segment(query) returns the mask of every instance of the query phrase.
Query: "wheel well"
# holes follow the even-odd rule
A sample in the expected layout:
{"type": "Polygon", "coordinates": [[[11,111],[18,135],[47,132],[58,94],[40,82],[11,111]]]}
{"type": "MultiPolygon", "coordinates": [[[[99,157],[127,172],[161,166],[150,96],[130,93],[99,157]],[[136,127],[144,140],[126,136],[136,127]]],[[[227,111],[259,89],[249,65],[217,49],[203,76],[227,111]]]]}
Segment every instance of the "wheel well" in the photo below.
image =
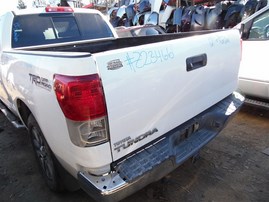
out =
{"type": "Polygon", "coordinates": [[[22,120],[26,127],[27,127],[27,120],[29,116],[31,113],[31,112],[27,106],[23,101],[19,100],[17,102],[18,111],[22,120]]]}

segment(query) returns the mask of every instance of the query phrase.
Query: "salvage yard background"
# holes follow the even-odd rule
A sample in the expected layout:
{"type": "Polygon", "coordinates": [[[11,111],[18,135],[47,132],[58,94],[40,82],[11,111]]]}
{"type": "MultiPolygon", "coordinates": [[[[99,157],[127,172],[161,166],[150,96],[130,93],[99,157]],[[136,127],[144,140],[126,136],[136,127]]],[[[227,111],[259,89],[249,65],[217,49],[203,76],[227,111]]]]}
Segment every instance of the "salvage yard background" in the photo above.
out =
{"type": "MultiPolygon", "coordinates": [[[[222,132],[201,151],[199,160],[194,163],[188,161],[162,180],[152,184],[124,200],[129,202],[142,201],[158,202],[165,201],[215,201],[220,202],[257,201],[261,202],[269,201],[269,111],[251,107],[244,106],[241,110],[222,132]]],[[[49,191],[41,177],[35,159],[26,130],[19,130],[14,128],[0,112],[0,201],[21,201],[58,202],[62,201],[69,202],[78,201],[82,202],[87,201],[93,201],[86,193],[81,190],[73,193],[65,193],[57,194],[49,191]]]]}

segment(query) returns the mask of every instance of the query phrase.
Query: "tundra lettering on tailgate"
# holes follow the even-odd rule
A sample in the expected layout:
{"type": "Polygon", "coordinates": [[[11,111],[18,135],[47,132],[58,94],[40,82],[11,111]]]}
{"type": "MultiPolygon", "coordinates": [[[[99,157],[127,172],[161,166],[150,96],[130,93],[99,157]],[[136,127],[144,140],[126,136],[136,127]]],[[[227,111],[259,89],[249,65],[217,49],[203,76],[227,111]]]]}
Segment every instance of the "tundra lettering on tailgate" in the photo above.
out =
{"type": "Polygon", "coordinates": [[[115,143],[114,144],[114,150],[118,150],[116,151],[120,152],[121,148],[124,149],[125,149],[134,144],[135,143],[139,142],[140,141],[157,132],[159,131],[157,130],[159,129],[155,128],[142,134],[133,139],[132,140],[130,136],[129,136],[115,143]]]}

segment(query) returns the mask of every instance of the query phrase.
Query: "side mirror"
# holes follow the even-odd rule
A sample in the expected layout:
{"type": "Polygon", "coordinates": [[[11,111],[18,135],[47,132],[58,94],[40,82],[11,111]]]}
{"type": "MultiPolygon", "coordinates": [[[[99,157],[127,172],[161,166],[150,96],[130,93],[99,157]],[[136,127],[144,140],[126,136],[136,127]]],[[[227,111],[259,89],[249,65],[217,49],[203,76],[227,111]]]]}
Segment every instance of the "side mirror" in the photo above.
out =
{"type": "Polygon", "coordinates": [[[248,38],[248,30],[246,28],[244,23],[241,23],[240,29],[241,39],[244,40],[248,38]]]}

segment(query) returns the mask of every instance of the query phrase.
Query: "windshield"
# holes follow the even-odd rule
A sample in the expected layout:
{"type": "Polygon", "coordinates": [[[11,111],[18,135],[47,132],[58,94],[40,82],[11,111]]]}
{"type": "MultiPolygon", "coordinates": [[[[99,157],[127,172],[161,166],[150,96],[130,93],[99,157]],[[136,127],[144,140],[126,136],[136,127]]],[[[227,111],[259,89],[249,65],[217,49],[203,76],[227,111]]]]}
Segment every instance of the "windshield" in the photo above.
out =
{"type": "Polygon", "coordinates": [[[13,19],[12,33],[12,46],[13,48],[29,46],[50,44],[54,43],[63,42],[82,40],[96,39],[101,38],[113,37],[113,34],[109,27],[99,14],[95,14],[81,13],[63,14],[59,14],[56,13],[52,14],[27,15],[17,16],[13,19]]]}

